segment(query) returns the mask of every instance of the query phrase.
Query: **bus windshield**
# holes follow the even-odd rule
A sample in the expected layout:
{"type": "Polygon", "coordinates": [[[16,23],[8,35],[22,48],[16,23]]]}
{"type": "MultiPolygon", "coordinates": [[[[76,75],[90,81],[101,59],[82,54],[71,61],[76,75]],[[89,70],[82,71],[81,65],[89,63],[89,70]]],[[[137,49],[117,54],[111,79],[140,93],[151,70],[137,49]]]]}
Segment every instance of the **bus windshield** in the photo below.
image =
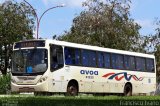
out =
{"type": "Polygon", "coordinates": [[[29,49],[17,50],[13,52],[12,67],[12,73],[23,74],[30,74],[35,73],[33,74],[40,73],[44,73],[47,69],[48,63],[47,65],[48,61],[47,63],[48,60],[47,51],[46,49],[40,49],[34,48],[36,49],[29,49]]]}

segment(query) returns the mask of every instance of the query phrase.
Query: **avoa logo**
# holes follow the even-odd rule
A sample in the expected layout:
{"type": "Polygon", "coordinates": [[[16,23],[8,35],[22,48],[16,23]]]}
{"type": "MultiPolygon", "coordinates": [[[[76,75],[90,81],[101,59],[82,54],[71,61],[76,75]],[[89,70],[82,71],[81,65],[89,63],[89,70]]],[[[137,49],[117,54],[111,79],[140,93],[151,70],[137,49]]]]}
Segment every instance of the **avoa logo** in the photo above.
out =
{"type": "Polygon", "coordinates": [[[86,75],[98,75],[98,71],[88,70],[81,70],[80,73],[86,75]]]}

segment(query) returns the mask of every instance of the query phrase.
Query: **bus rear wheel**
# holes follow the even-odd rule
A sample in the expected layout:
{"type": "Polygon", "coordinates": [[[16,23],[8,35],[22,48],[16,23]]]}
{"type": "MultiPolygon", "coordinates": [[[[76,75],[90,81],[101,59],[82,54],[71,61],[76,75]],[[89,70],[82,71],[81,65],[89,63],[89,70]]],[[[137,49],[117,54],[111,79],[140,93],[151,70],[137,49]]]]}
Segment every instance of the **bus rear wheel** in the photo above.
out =
{"type": "Polygon", "coordinates": [[[132,88],[131,84],[126,84],[124,88],[124,96],[132,96],[132,88]]]}
{"type": "Polygon", "coordinates": [[[77,96],[78,94],[78,86],[75,86],[77,85],[73,83],[69,83],[67,89],[67,96],[77,96]]]}

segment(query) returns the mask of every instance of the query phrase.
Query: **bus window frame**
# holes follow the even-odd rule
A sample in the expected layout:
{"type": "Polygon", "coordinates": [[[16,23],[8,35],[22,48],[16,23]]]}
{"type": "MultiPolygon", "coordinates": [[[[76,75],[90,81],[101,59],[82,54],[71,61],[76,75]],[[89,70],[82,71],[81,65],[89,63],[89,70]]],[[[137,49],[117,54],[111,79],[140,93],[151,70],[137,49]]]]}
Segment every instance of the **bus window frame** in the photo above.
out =
{"type": "MultiPolygon", "coordinates": [[[[65,63],[64,62],[64,51],[63,46],[60,45],[50,44],[49,49],[50,49],[50,54],[49,52],[50,58],[50,71],[53,72],[59,69],[63,68],[65,63]],[[52,66],[53,60],[52,62],[53,58],[52,60],[52,54],[51,53],[53,53],[51,47],[55,48],[54,47],[54,46],[59,47],[61,48],[62,54],[63,64],[55,64],[55,68],[52,68],[52,66]]],[[[59,58],[57,56],[57,54],[56,55],[56,59],[57,58],[59,58]]],[[[58,59],[57,59],[57,63],[58,61],[58,59]]],[[[57,53],[57,51],[55,52],[57,53]]]]}
{"type": "MultiPolygon", "coordinates": [[[[74,66],[87,67],[95,68],[108,69],[120,70],[129,71],[144,72],[155,73],[155,63],[153,63],[154,69],[154,71],[149,71],[145,70],[141,71],[137,70],[136,65],[136,58],[138,57],[143,58],[145,59],[145,63],[147,58],[148,57],[143,57],[139,56],[129,55],[118,53],[109,52],[97,51],[86,49],[81,48],[77,48],[66,46],[65,45],[64,49],[66,48],[70,48],[74,49],[75,52],[75,49],[79,49],[80,51],[80,58],[81,64],[78,65],[74,64],[70,64],[70,66],[74,66]],[[89,63],[87,66],[82,64],[83,60],[82,52],[84,50],[88,52],[92,51],[90,52],[96,52],[96,65],[95,67],[91,66],[89,66],[89,63]],[[123,57],[123,69],[115,68],[113,68],[112,60],[112,56],[114,53],[117,57],[117,55],[122,55],[123,57]],[[129,69],[126,69],[125,60],[125,58],[126,56],[130,58],[135,58],[134,59],[134,67],[133,66],[131,67],[130,67],[131,63],[131,60],[129,59],[129,69]],[[103,59],[104,63],[101,64],[104,64],[104,67],[98,67],[98,54],[101,53],[103,54],[103,59]],[[109,54],[110,58],[110,67],[105,67],[105,61],[106,63],[105,55],[106,53],[109,54]],[[135,69],[130,69],[133,68],[135,69]]],[[[64,54],[64,64],[66,65],[68,64],[65,64],[65,51],[64,54]]],[[[149,59],[153,59],[154,61],[154,58],[149,58],[149,59]]],[[[87,59],[90,60],[90,57],[87,59]]],[[[146,70],[146,66],[145,64],[145,68],[146,70]]],[[[116,64],[117,66],[117,61],[116,64]]],[[[88,53],[87,54],[88,56],[88,53]]]]}

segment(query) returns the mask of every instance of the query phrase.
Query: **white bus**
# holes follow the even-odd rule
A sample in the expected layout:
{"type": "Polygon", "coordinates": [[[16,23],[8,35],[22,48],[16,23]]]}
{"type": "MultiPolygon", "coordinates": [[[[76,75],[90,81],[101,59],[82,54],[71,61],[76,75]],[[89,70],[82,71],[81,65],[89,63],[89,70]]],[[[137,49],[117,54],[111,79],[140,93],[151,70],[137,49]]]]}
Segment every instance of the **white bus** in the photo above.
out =
{"type": "Polygon", "coordinates": [[[11,88],[13,92],[33,92],[40,93],[38,92],[59,93],[64,93],[70,95],[78,95],[78,93],[103,94],[111,93],[112,94],[116,93],[121,94],[127,95],[142,94],[149,94],[156,90],[156,76],[155,59],[154,55],[145,54],[133,52],[112,49],[86,45],[53,40],[29,40],[15,43],[13,47],[12,68],[11,88]]]}

